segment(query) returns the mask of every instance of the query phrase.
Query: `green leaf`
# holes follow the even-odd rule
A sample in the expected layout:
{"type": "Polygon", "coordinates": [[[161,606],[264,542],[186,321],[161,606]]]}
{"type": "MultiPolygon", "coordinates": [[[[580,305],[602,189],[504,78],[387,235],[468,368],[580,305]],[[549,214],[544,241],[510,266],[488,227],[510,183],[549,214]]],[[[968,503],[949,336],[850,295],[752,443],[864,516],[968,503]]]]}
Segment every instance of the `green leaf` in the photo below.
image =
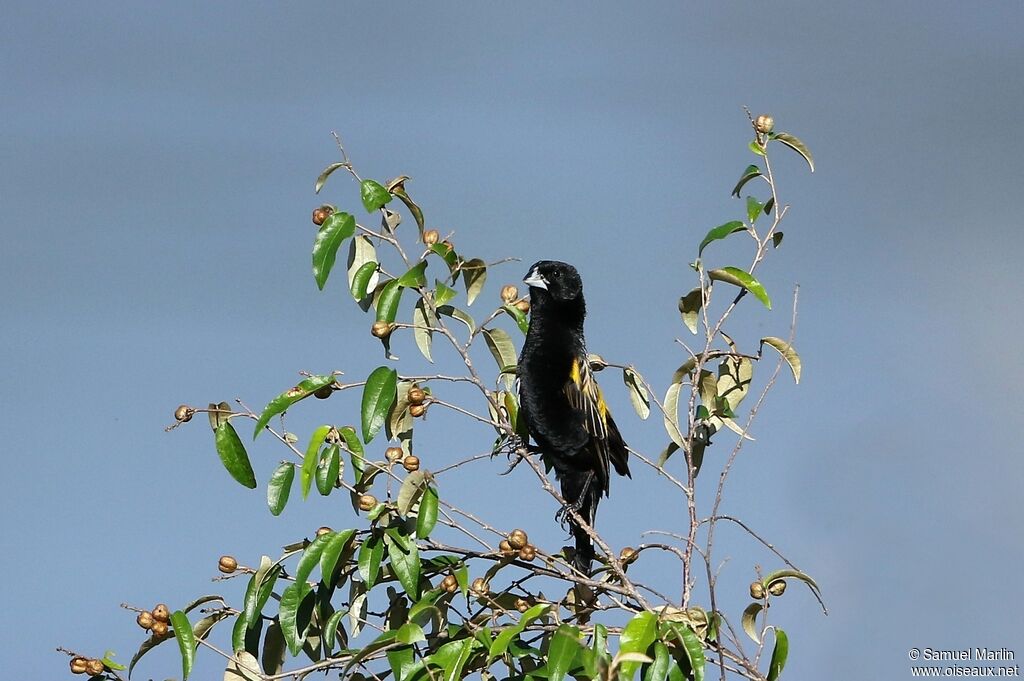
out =
{"type": "Polygon", "coordinates": [[[171,614],[170,619],[179,647],[182,659],[183,681],[188,678],[194,663],[196,648],[196,641],[193,632],[192,626],[186,614],[179,610],[171,614]]]}
{"type": "Polygon", "coordinates": [[[253,438],[255,440],[268,424],[273,417],[284,412],[294,404],[308,397],[321,388],[334,384],[336,379],[333,375],[319,375],[308,377],[300,381],[297,385],[282,393],[269,402],[261,414],[255,426],[253,438]]]}
{"type": "Polygon", "coordinates": [[[778,352],[788,364],[794,377],[795,383],[799,384],[801,375],[802,367],[801,359],[795,349],[786,341],[780,338],[774,337],[765,337],[760,340],[762,346],[767,344],[778,352]]]}
{"type": "MultiPolygon", "coordinates": [[[[802,581],[807,585],[818,600],[822,601],[820,589],[816,582],[807,574],[795,569],[784,569],[771,572],[763,578],[762,583],[766,588],[773,582],[783,579],[792,578],[798,579],[802,581]]],[[[823,610],[824,606],[822,602],[823,610]]]]}
{"type": "Polygon", "coordinates": [[[328,165],[318,177],[315,183],[314,189],[317,194],[320,192],[328,178],[334,171],[345,166],[346,164],[342,162],[338,162],[328,165]]]}
{"type": "Polygon", "coordinates": [[[295,474],[295,469],[293,463],[282,463],[275,470],[268,484],[267,497],[268,506],[272,515],[279,516],[287,503],[295,474]]]}
{"type": "Polygon", "coordinates": [[[127,668],[125,665],[118,663],[113,659],[117,654],[111,650],[106,650],[101,661],[106,667],[112,670],[118,671],[122,671],[127,668]]]}
{"type": "Polygon", "coordinates": [[[370,443],[383,426],[389,410],[395,401],[397,394],[397,372],[385,366],[381,366],[374,370],[368,378],[363,391],[361,407],[361,420],[363,440],[366,444],[370,443]]]}
{"type": "Polygon", "coordinates": [[[807,146],[798,138],[787,133],[776,133],[772,139],[781,142],[795,151],[802,156],[807,163],[812,173],[814,172],[814,162],[813,157],[807,146]]]}
{"type": "Polygon", "coordinates": [[[671,662],[667,646],[659,640],[654,643],[654,659],[653,663],[649,665],[645,674],[642,681],[665,681],[668,675],[671,662]]]}
{"type": "Polygon", "coordinates": [[[367,590],[371,589],[376,582],[384,551],[384,546],[380,537],[376,535],[370,535],[363,543],[359,551],[357,558],[357,562],[358,570],[367,590]]]}
{"type": "Polygon", "coordinates": [[[648,391],[638,373],[631,367],[627,367],[623,372],[623,379],[628,391],[631,402],[637,414],[642,420],[646,420],[650,414],[650,399],[648,391]]]}
{"type": "Polygon", "coordinates": [[[344,609],[334,612],[328,619],[321,632],[323,640],[325,645],[325,649],[329,649],[330,642],[334,641],[337,636],[337,632],[342,618],[348,613],[348,610],[344,609]]]}
{"type": "Polygon", "coordinates": [[[350,452],[352,465],[354,472],[356,484],[360,484],[365,466],[364,453],[364,448],[355,430],[352,426],[345,426],[338,431],[345,441],[346,449],[350,452]]]}
{"type": "Polygon", "coordinates": [[[323,425],[315,429],[307,446],[302,467],[300,480],[303,499],[307,498],[312,483],[313,477],[320,459],[320,448],[331,429],[330,425],[323,425]]]}
{"type": "MultiPolygon", "coordinates": [[[[262,611],[270,597],[277,579],[283,570],[279,563],[271,563],[270,559],[264,556],[259,568],[249,581],[244,599],[244,609],[240,618],[245,624],[245,628],[251,628],[259,622],[262,611]]],[[[238,650],[241,646],[236,646],[233,650],[238,650]]]]}
{"type": "Polygon", "coordinates": [[[419,583],[420,565],[418,548],[414,541],[401,535],[396,528],[389,528],[384,536],[391,568],[395,573],[400,583],[410,597],[416,599],[419,595],[419,583]]]}
{"type": "Polygon", "coordinates": [[[396,505],[400,515],[404,517],[408,515],[414,504],[426,486],[426,472],[422,469],[409,473],[403,481],[398,493],[396,500],[396,505]]]}
{"type": "Polygon", "coordinates": [[[413,323],[414,339],[418,348],[423,356],[429,361],[433,363],[432,354],[432,338],[433,328],[438,327],[438,321],[432,309],[428,308],[422,298],[416,302],[413,312],[413,323]]]}
{"type": "Polygon", "coordinates": [[[772,235],[773,248],[778,248],[782,242],[784,236],[783,232],[774,232],[772,235]]]}
{"type": "Polygon", "coordinates": [[[322,290],[333,268],[340,245],[355,233],[355,220],[353,216],[344,212],[334,212],[327,219],[320,228],[316,236],[312,252],[312,267],[314,276],[318,289],[322,290]]]}
{"type": "Polygon", "coordinates": [[[253,490],[257,485],[253,470],[244,446],[230,422],[224,421],[217,428],[215,432],[215,443],[218,454],[224,466],[232,477],[243,486],[253,490]]]}
{"type": "Polygon", "coordinates": [[[755,140],[753,140],[749,143],[748,147],[750,151],[757,155],[761,156],[765,156],[765,150],[763,146],[755,140]]]}
{"type": "Polygon", "coordinates": [[[663,420],[666,431],[674,444],[678,447],[685,447],[685,439],[681,433],[678,416],[678,403],[681,387],[681,383],[673,382],[669,387],[663,402],[665,413],[663,420]]]}
{"type": "Polygon", "coordinates": [[[686,295],[679,298],[678,308],[685,326],[694,334],[697,333],[700,314],[703,303],[703,298],[701,288],[695,288],[686,295]]]}
{"type": "MultiPolygon", "coordinates": [[[[657,635],[657,615],[651,611],[645,611],[636,615],[625,627],[620,637],[620,653],[645,653],[654,641],[657,635]]],[[[620,666],[621,677],[627,680],[631,679],[640,666],[640,662],[634,661],[623,661],[620,666]]]]}
{"type": "Polygon", "coordinates": [[[415,664],[415,650],[410,646],[406,646],[400,648],[388,650],[386,654],[395,681],[404,681],[415,664]]]}
{"type": "Polygon", "coordinates": [[[294,657],[301,651],[312,612],[312,587],[304,581],[298,581],[291,584],[282,592],[279,609],[279,615],[281,627],[290,652],[294,657]]]}
{"type": "Polygon", "coordinates": [[[451,246],[443,242],[438,242],[430,246],[428,250],[441,257],[445,262],[452,274],[452,279],[453,283],[458,276],[458,272],[457,268],[459,263],[459,257],[451,246]]]}
{"type": "Polygon", "coordinates": [[[336,445],[331,445],[323,450],[320,456],[316,471],[316,480],[317,488],[321,495],[326,496],[332,492],[340,476],[342,465],[340,453],[340,448],[336,445]]]}
{"type": "Polygon", "coordinates": [[[489,660],[502,655],[506,652],[511,641],[537,619],[546,613],[551,606],[548,604],[537,604],[528,609],[522,616],[517,624],[505,628],[495,637],[490,646],[488,656],[489,660]]]}
{"type": "Polygon", "coordinates": [[[339,558],[342,553],[349,544],[355,535],[355,529],[348,529],[341,531],[333,532],[323,536],[329,537],[324,544],[319,558],[321,570],[321,575],[324,582],[330,584],[339,558]]]}
{"type": "Polygon", "coordinates": [[[442,315],[454,318],[466,325],[471,334],[475,332],[476,328],[474,320],[469,314],[462,310],[449,305],[446,305],[437,307],[437,312],[442,315]]]}
{"type": "Polygon", "coordinates": [[[741,619],[741,625],[746,634],[756,643],[761,644],[760,632],[757,626],[756,621],[757,616],[763,608],[763,604],[758,602],[753,602],[744,609],[741,619]]]}
{"type": "Polygon", "coordinates": [[[484,328],[483,333],[486,344],[496,362],[500,372],[504,373],[515,370],[517,366],[517,354],[512,340],[508,333],[498,328],[484,328]]]}
{"type": "Polygon", "coordinates": [[[525,312],[512,305],[505,304],[501,307],[505,312],[515,320],[517,325],[522,333],[527,334],[529,327],[529,321],[525,312]]]}
{"type": "Polygon", "coordinates": [[[562,624],[553,635],[549,646],[547,663],[548,681],[563,681],[582,647],[580,640],[580,633],[578,628],[567,624],[562,624]]]}
{"type": "Polygon", "coordinates": [[[470,638],[465,638],[444,644],[433,654],[428,657],[427,662],[441,667],[443,674],[442,681],[459,681],[463,678],[462,671],[472,651],[474,639],[470,638]]]}
{"type": "Polygon", "coordinates": [[[132,658],[128,667],[129,679],[134,668],[141,658],[152,649],[169,640],[173,637],[173,631],[170,636],[158,638],[154,636],[147,638],[140,646],[132,658]]]}
{"type": "Polygon", "coordinates": [[[354,272],[351,283],[350,288],[353,298],[357,301],[363,300],[373,288],[371,282],[377,273],[379,265],[376,261],[369,261],[364,263],[354,272]]]}
{"type": "Polygon", "coordinates": [[[746,202],[746,206],[748,219],[751,224],[754,224],[760,215],[764,207],[764,205],[753,196],[748,196],[746,202]]]}
{"type": "Polygon", "coordinates": [[[487,278],[486,264],[482,259],[474,258],[463,263],[461,267],[463,274],[463,279],[467,292],[467,305],[471,305],[477,297],[483,288],[487,278]]]}
{"type": "Polygon", "coordinates": [[[767,681],[777,681],[786,663],[788,655],[788,637],[784,630],[777,627],[775,629],[775,643],[767,677],[767,681]]]}
{"type": "Polygon", "coordinates": [[[318,536],[307,545],[299,561],[294,578],[295,582],[307,582],[313,568],[320,564],[322,553],[325,547],[329,542],[333,533],[326,533],[318,536]]]}
{"type": "Polygon", "coordinates": [[[698,256],[702,255],[703,251],[707,245],[714,241],[723,239],[736,232],[746,230],[745,225],[740,221],[731,221],[710,230],[699,245],[698,256]]]}
{"type": "Polygon", "coordinates": [[[755,296],[764,304],[767,309],[771,310],[771,302],[769,297],[761,283],[751,275],[744,270],[734,267],[726,267],[719,269],[711,270],[708,274],[711,279],[716,281],[720,281],[744,288],[755,296]]]}
{"type": "Polygon", "coordinates": [[[427,261],[422,261],[411,268],[398,279],[399,286],[410,288],[421,288],[426,286],[426,279],[425,272],[427,265],[427,261]]]}
{"type": "Polygon", "coordinates": [[[437,490],[431,486],[427,486],[423,491],[417,516],[416,531],[416,536],[421,539],[427,538],[436,524],[438,515],[439,497],[437,490]]]}
{"type": "Polygon", "coordinates": [[[374,180],[366,179],[361,182],[360,187],[360,194],[363,205],[367,212],[370,213],[381,208],[392,200],[391,194],[380,184],[374,180]]]}
{"type": "Polygon", "coordinates": [[[402,201],[413,216],[417,223],[419,232],[422,237],[425,223],[424,217],[421,209],[409,196],[405,190],[404,186],[404,182],[409,179],[407,176],[400,176],[389,183],[388,188],[391,194],[398,197],[402,201]]]}
{"type": "Polygon", "coordinates": [[[396,318],[403,290],[398,280],[391,280],[384,285],[377,300],[376,321],[384,321],[390,323],[394,322],[396,318]]]}
{"type": "Polygon", "coordinates": [[[745,169],[738,182],[732,191],[732,195],[738,198],[740,197],[740,193],[744,185],[751,180],[762,175],[760,168],[756,165],[751,164],[745,169]]]}
{"type": "Polygon", "coordinates": [[[435,287],[436,291],[434,301],[437,307],[443,306],[458,294],[455,290],[439,280],[435,279],[435,287]]]}
{"type": "Polygon", "coordinates": [[[692,674],[694,681],[703,681],[706,662],[702,644],[695,632],[690,627],[683,625],[673,627],[682,644],[689,661],[692,674]]]}

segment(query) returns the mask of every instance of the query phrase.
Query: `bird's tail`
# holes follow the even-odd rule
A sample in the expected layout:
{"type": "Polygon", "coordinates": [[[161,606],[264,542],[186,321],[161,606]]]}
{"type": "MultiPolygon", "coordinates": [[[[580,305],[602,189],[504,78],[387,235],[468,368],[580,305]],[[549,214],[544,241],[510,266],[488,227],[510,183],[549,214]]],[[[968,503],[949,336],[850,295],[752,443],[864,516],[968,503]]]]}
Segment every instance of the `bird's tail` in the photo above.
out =
{"type": "MultiPolygon", "coordinates": [[[[581,517],[593,528],[602,491],[593,473],[574,473],[561,476],[561,493],[568,506],[575,508],[581,517]]],[[[595,556],[592,540],[585,530],[576,523],[571,514],[565,514],[575,542],[575,553],[574,566],[583,573],[589,575],[591,563],[595,556]]]]}

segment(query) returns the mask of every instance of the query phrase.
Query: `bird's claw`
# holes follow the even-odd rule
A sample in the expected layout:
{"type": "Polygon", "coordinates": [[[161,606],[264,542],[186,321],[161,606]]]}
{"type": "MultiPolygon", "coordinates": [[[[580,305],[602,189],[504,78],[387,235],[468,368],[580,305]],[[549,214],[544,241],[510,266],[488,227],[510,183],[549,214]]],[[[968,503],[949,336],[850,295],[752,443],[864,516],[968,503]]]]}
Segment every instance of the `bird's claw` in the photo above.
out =
{"type": "Polygon", "coordinates": [[[509,467],[499,475],[507,475],[513,471],[522,461],[527,456],[540,452],[540,449],[535,445],[531,445],[523,443],[521,445],[512,447],[508,453],[508,457],[510,461],[509,467]]]}

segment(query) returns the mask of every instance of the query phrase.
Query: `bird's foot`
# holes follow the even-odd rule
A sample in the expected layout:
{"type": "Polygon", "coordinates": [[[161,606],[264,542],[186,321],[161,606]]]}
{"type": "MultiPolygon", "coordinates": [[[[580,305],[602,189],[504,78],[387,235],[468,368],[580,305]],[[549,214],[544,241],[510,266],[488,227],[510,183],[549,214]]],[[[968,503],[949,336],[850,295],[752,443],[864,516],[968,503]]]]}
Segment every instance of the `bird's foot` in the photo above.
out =
{"type": "Polygon", "coordinates": [[[569,525],[573,513],[579,513],[583,505],[583,496],[578,500],[571,503],[567,502],[556,512],[555,519],[565,531],[569,531],[569,525]]]}
{"type": "Polygon", "coordinates": [[[525,457],[533,454],[537,454],[541,452],[539,446],[522,443],[521,446],[509,448],[508,456],[510,463],[509,467],[499,475],[506,475],[512,472],[522,461],[525,457]]]}

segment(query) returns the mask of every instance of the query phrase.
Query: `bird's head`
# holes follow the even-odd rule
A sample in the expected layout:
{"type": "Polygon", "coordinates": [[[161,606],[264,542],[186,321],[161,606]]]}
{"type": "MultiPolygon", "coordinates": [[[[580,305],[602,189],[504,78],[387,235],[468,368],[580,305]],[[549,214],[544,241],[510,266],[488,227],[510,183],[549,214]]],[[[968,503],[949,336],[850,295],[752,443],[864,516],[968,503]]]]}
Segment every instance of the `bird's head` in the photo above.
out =
{"type": "Polygon", "coordinates": [[[546,260],[535,263],[530,269],[523,282],[529,286],[531,299],[534,303],[548,299],[561,302],[582,301],[582,283],[579,273],[573,266],[563,262],[546,260]]]}

